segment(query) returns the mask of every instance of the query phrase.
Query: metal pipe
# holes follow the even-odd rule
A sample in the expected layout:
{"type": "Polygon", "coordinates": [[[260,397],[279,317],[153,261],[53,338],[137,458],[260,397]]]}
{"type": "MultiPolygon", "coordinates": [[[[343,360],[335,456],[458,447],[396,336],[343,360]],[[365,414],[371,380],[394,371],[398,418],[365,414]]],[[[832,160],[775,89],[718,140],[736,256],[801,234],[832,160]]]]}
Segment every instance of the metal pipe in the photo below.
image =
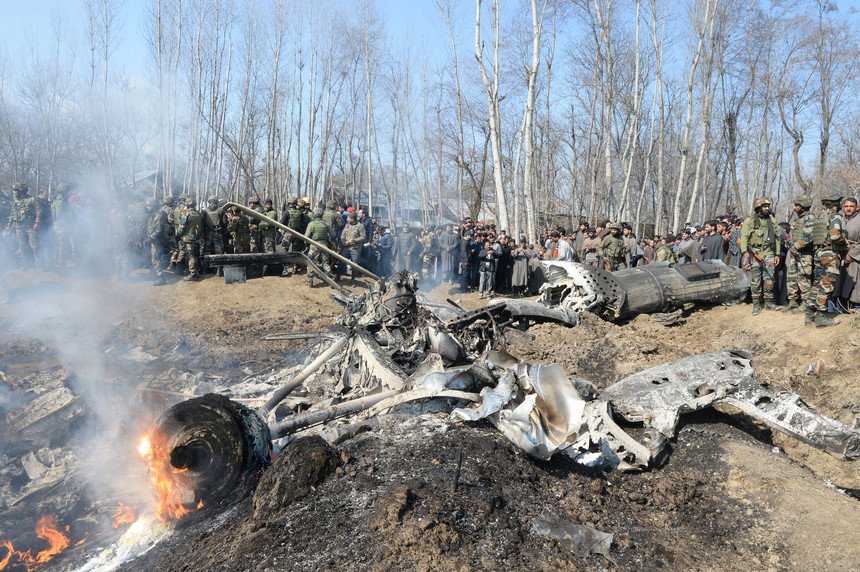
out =
{"type": "Polygon", "coordinates": [[[256,411],[265,419],[270,412],[294,390],[298,387],[312,374],[325,364],[330,359],[338,353],[347,345],[349,338],[345,336],[335,340],[333,344],[293,378],[289,383],[278,389],[266,403],[256,411]]]}
{"type": "Polygon", "coordinates": [[[272,438],[277,439],[302,429],[340,417],[365,410],[380,402],[392,397],[400,393],[397,389],[387,391],[355,399],[318,410],[303,413],[292,416],[278,423],[269,426],[272,438]]]}
{"type": "Polygon", "coordinates": [[[229,201],[225,206],[232,207],[236,207],[246,214],[255,218],[269,223],[286,232],[290,235],[300,239],[322,250],[345,264],[375,280],[380,281],[382,278],[320,243],[307,237],[302,234],[295,231],[277,221],[266,216],[252,209],[229,201]]]}

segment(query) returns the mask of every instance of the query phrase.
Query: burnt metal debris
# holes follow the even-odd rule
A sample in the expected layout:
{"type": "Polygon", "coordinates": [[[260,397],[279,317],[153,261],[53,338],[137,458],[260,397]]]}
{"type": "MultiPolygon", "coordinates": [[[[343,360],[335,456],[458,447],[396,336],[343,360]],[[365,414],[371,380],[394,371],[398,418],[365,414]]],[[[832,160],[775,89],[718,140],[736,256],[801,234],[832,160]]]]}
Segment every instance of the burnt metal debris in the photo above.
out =
{"type": "Polygon", "coordinates": [[[691,303],[726,304],[743,300],[749,290],[749,279],[741,269],[725,265],[719,260],[672,266],[667,263],[656,263],[638,267],[610,272],[603,269],[572,262],[556,261],[543,261],[547,282],[541,287],[540,300],[549,307],[559,306],[573,313],[592,312],[608,320],[626,319],[636,315],[667,312],[691,303]]]}
{"type": "MultiPolygon", "coordinates": [[[[269,440],[290,439],[296,432],[352,414],[351,425],[329,425],[325,432],[340,440],[375,415],[386,412],[448,411],[452,420],[473,421],[486,419],[528,455],[545,460],[560,452],[587,466],[622,470],[642,470],[659,466],[668,454],[668,446],[681,415],[719,404],[729,405],[758,421],[846,460],[860,457],[860,427],[848,427],[815,413],[795,394],[775,391],[756,380],[749,355],[738,349],[694,356],[634,374],[599,392],[589,381],[568,376],[560,366],[524,363],[505,352],[507,333],[537,321],[552,321],[574,327],[582,310],[618,317],[641,311],[656,311],[693,300],[723,302],[739,297],[746,280],[731,268],[709,263],[698,266],[702,274],[660,265],[641,271],[604,272],[565,263],[551,263],[544,299],[562,293],[559,307],[519,300],[500,300],[474,311],[419,303],[417,277],[403,270],[387,282],[379,281],[362,295],[333,295],[346,308],[333,330],[319,334],[318,351],[256,410],[238,405],[223,396],[209,395],[174,405],[156,426],[170,436],[172,465],[189,469],[184,485],[208,506],[229,496],[229,491],[267,465],[269,440]],[[287,406],[292,392],[311,379],[323,380],[333,397],[297,414],[287,406]],[[643,424],[634,434],[618,423],[618,419],[643,424]],[[635,295],[651,288],[649,301],[636,301],[635,295]],[[639,287],[634,276],[644,277],[639,287]]],[[[283,381],[282,371],[270,377],[283,381]]]]}

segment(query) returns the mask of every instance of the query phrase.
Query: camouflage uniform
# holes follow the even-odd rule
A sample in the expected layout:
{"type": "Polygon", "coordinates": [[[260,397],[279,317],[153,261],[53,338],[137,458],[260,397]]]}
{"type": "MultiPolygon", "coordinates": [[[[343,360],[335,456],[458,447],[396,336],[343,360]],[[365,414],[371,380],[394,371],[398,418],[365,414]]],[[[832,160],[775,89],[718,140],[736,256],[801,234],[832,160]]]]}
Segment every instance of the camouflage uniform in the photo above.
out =
{"type": "MultiPolygon", "coordinates": [[[[336,239],[334,232],[330,225],[322,219],[323,212],[318,208],[314,219],[309,223],[305,233],[305,236],[331,249],[336,239]]],[[[324,273],[328,274],[327,270],[329,262],[329,256],[327,252],[311,244],[309,252],[309,257],[324,273]]],[[[307,282],[309,286],[313,286],[314,269],[309,269],[307,282]]]]}
{"type": "Polygon", "coordinates": [[[433,261],[439,254],[439,245],[434,233],[430,232],[424,239],[424,247],[421,254],[422,266],[422,277],[425,279],[429,278],[433,268],[433,261]]]}
{"type": "MultiPolygon", "coordinates": [[[[274,253],[276,249],[278,230],[274,224],[264,221],[259,221],[258,225],[262,238],[262,244],[263,252],[270,253],[274,253]]],[[[271,200],[267,200],[266,205],[261,213],[275,221],[279,220],[277,212],[273,209],[271,200]]]]}
{"type": "Polygon", "coordinates": [[[199,258],[201,254],[203,242],[203,216],[195,208],[196,205],[194,199],[190,198],[186,200],[186,208],[183,213],[180,223],[180,232],[178,236],[181,240],[185,254],[186,254],[190,273],[186,280],[193,281],[199,279],[199,258]]]}
{"type": "Polygon", "coordinates": [[[328,224],[332,229],[337,237],[343,225],[343,222],[340,216],[336,211],[336,203],[333,201],[329,201],[326,205],[326,209],[322,214],[322,220],[328,224]]]}
{"type": "Polygon", "coordinates": [[[14,197],[8,222],[7,233],[14,231],[16,239],[16,255],[21,266],[29,267],[35,264],[39,246],[37,230],[41,221],[41,210],[37,202],[36,198],[27,196],[28,188],[25,183],[16,183],[13,187],[14,197]]]}
{"type": "Polygon", "coordinates": [[[837,193],[832,193],[821,199],[824,209],[815,216],[812,224],[813,266],[813,275],[811,288],[806,303],[809,310],[815,312],[814,322],[818,328],[839,323],[827,317],[829,299],[839,280],[841,263],[847,248],[846,235],[841,217],[837,213],[842,196],[837,193]]]}
{"type": "Polygon", "coordinates": [[[227,231],[231,237],[232,253],[237,254],[250,252],[250,227],[248,219],[244,216],[238,208],[234,207],[228,214],[227,231]]]}
{"type": "MultiPolygon", "coordinates": [[[[297,205],[297,199],[294,197],[289,197],[287,201],[288,209],[288,220],[286,224],[288,228],[298,234],[304,234],[307,226],[307,220],[302,211],[297,205]]],[[[305,242],[294,234],[290,234],[288,238],[289,242],[288,252],[303,252],[305,248],[305,242]]],[[[298,273],[298,265],[293,264],[291,268],[285,264],[282,275],[288,277],[290,270],[294,273],[298,273]]]]}
{"type": "Polygon", "coordinates": [[[795,198],[795,205],[802,209],[795,223],[790,242],[790,256],[786,264],[787,272],[787,294],[789,302],[789,308],[796,312],[808,298],[811,289],[813,276],[813,253],[812,234],[814,217],[809,210],[811,206],[811,198],[805,195],[801,195],[795,198]]]}
{"type": "Polygon", "coordinates": [[[182,217],[186,208],[186,202],[189,197],[185,195],[181,195],[173,210],[173,216],[172,220],[174,227],[174,245],[171,255],[171,262],[168,269],[181,272],[187,262],[186,255],[180,236],[181,223],[182,217]]]}
{"type": "Polygon", "coordinates": [[[163,266],[168,259],[173,245],[174,227],[170,218],[172,210],[167,202],[173,199],[166,199],[162,208],[156,210],[154,200],[150,199],[146,206],[148,214],[146,226],[147,237],[150,245],[151,262],[155,272],[155,285],[166,283],[163,276],[163,266]]]}
{"type": "Polygon", "coordinates": [[[668,236],[665,244],[658,248],[655,254],[655,262],[660,262],[667,261],[671,267],[677,264],[677,259],[672,244],[675,241],[673,236],[670,241],[668,236]]]}
{"type": "Polygon", "coordinates": [[[215,196],[209,198],[207,205],[207,209],[203,212],[204,234],[204,254],[224,254],[224,230],[226,226],[225,216],[223,210],[218,206],[219,202],[215,196]]]}
{"type": "MultiPolygon", "coordinates": [[[[623,238],[617,233],[611,233],[603,238],[601,245],[601,249],[606,258],[606,270],[613,271],[626,267],[625,256],[626,251],[623,238]]],[[[616,230],[620,232],[621,226],[617,223],[613,223],[609,226],[611,231],[616,230]]]]}
{"type": "Polygon", "coordinates": [[[776,265],[776,259],[780,254],[780,246],[778,238],[778,226],[773,216],[769,214],[770,200],[759,198],[754,203],[754,213],[745,219],[741,228],[741,250],[744,261],[750,265],[750,280],[753,305],[753,315],[758,314],[761,308],[761,299],[767,309],[781,309],[773,301],[774,269],[776,265]],[[763,207],[768,207],[768,213],[764,214],[763,207]]]}
{"type": "MultiPolygon", "coordinates": [[[[250,251],[255,253],[262,252],[262,236],[259,219],[248,217],[249,222],[250,240],[250,251]]],[[[249,201],[248,208],[262,214],[264,212],[259,199],[255,197],[249,201]]]]}

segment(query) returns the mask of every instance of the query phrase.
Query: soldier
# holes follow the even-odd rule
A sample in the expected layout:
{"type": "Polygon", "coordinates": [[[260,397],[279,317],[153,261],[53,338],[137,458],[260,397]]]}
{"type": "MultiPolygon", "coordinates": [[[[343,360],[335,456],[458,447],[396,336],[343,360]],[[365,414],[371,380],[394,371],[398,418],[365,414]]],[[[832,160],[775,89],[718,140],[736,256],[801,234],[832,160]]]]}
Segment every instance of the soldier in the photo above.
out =
{"type": "Polygon", "coordinates": [[[750,280],[753,305],[752,314],[757,315],[761,312],[763,299],[765,309],[780,311],[782,307],[776,305],[773,300],[774,268],[779,264],[780,250],[780,244],[777,224],[770,210],[771,201],[766,198],[756,198],[753,205],[754,209],[753,214],[745,219],[742,225],[740,249],[742,253],[742,268],[750,273],[750,280]]]}
{"type": "MultiPolygon", "coordinates": [[[[275,253],[277,238],[277,227],[272,223],[265,221],[260,221],[258,224],[262,238],[263,252],[268,253],[275,253]]],[[[265,216],[273,220],[277,220],[277,213],[273,207],[273,203],[272,199],[266,199],[262,212],[265,216]]]]}
{"type": "Polygon", "coordinates": [[[828,301],[839,280],[841,263],[847,248],[847,242],[842,220],[838,213],[843,195],[837,191],[832,191],[821,197],[822,210],[813,218],[811,238],[813,249],[813,280],[807,301],[807,313],[806,324],[809,325],[811,317],[816,327],[825,327],[835,325],[840,322],[828,316],[828,301]]]}
{"type": "Polygon", "coordinates": [[[180,273],[184,272],[186,263],[185,252],[179,235],[180,231],[181,218],[186,207],[186,201],[189,195],[181,195],[176,201],[172,203],[173,209],[171,221],[174,227],[174,245],[171,252],[170,263],[167,270],[171,272],[180,273]]]}
{"type": "MultiPolygon", "coordinates": [[[[362,225],[358,223],[355,212],[349,212],[347,218],[347,223],[342,232],[340,241],[344,249],[344,255],[354,263],[358,263],[358,261],[365,237],[364,229],[362,225]]],[[[355,284],[355,270],[351,267],[350,272],[352,279],[352,284],[355,284]]]]}
{"type": "MultiPolygon", "coordinates": [[[[204,254],[208,255],[224,253],[224,231],[226,228],[226,217],[222,208],[219,207],[219,199],[215,196],[209,196],[207,203],[207,208],[203,213],[204,241],[204,254]]],[[[219,265],[218,272],[218,276],[223,273],[222,269],[219,265]]]]}
{"type": "Polygon", "coordinates": [[[231,238],[231,249],[233,254],[248,253],[250,250],[250,227],[248,219],[242,213],[238,207],[232,207],[227,213],[227,225],[226,229],[231,238]]]}
{"type": "Polygon", "coordinates": [[[180,239],[188,262],[189,274],[184,281],[195,281],[199,280],[199,258],[201,253],[203,240],[203,217],[200,212],[196,210],[196,202],[194,198],[188,197],[185,202],[185,206],[180,223],[180,231],[178,235],[180,239]]]}
{"type": "Polygon", "coordinates": [[[339,236],[343,225],[342,220],[336,209],[336,205],[335,201],[331,200],[326,203],[326,208],[322,215],[323,220],[331,227],[336,236],[339,236]]]}
{"type": "Polygon", "coordinates": [[[621,236],[621,225],[616,222],[610,224],[610,234],[604,237],[601,243],[600,248],[606,259],[606,270],[613,271],[626,267],[625,260],[625,255],[626,251],[623,238],[621,236]]]}
{"type": "Polygon", "coordinates": [[[167,214],[173,211],[167,203],[169,199],[172,203],[172,198],[162,198],[162,208],[156,210],[156,203],[154,199],[148,199],[146,203],[147,219],[146,232],[150,248],[151,262],[155,272],[154,285],[162,285],[166,283],[163,273],[164,264],[168,260],[173,243],[174,227],[167,214]]]}
{"type": "Polygon", "coordinates": [[[434,272],[434,260],[439,256],[439,244],[433,230],[428,230],[421,240],[423,247],[421,254],[422,268],[422,277],[425,279],[429,279],[434,272]]]}
{"type": "Polygon", "coordinates": [[[408,223],[403,223],[402,229],[397,238],[397,250],[400,270],[407,270],[412,272],[412,261],[416,244],[415,235],[411,231],[408,223]]]}
{"type": "MultiPolygon", "coordinates": [[[[320,207],[314,210],[314,217],[309,223],[305,232],[305,236],[331,249],[336,239],[334,232],[330,225],[323,220],[323,211],[320,207]]],[[[311,244],[309,252],[309,257],[320,269],[324,273],[328,275],[329,254],[326,251],[311,244]]],[[[311,268],[308,272],[306,283],[309,287],[313,287],[314,270],[311,268]]]]}
{"type": "Polygon", "coordinates": [[[62,269],[66,267],[70,260],[72,252],[71,235],[68,228],[73,214],[72,207],[69,198],[74,186],[70,183],[65,183],[59,187],[57,192],[51,204],[52,217],[54,224],[54,232],[57,245],[57,265],[62,269]]]}
{"type": "Polygon", "coordinates": [[[594,228],[587,228],[587,238],[583,241],[581,254],[580,257],[584,264],[594,267],[600,267],[600,254],[601,242],[598,236],[597,230],[594,228]]]}
{"type": "Polygon", "coordinates": [[[16,240],[16,255],[18,259],[19,267],[31,267],[35,264],[38,250],[38,232],[41,221],[41,210],[35,198],[27,196],[29,190],[27,185],[22,182],[16,182],[12,187],[14,197],[7,226],[3,234],[9,236],[14,229],[16,240]]]}
{"type": "Polygon", "coordinates": [[[670,266],[676,266],[677,261],[673,246],[675,239],[674,235],[668,233],[659,243],[660,245],[655,254],[655,262],[668,262],[670,266]]]}
{"type": "MultiPolygon", "coordinates": [[[[262,252],[262,235],[258,219],[249,217],[250,241],[250,252],[262,252]]],[[[248,203],[248,207],[256,212],[263,213],[264,211],[260,204],[260,199],[257,197],[252,197],[248,203]]]]}
{"type": "MultiPolygon", "coordinates": [[[[797,313],[803,310],[803,306],[808,297],[812,286],[813,268],[813,246],[811,241],[813,226],[813,217],[810,212],[812,200],[808,195],[795,196],[793,209],[797,216],[790,238],[790,256],[787,263],[787,294],[789,302],[788,307],[791,313],[797,313]]],[[[814,315],[810,315],[807,319],[810,323],[814,321],[814,315]]]]}
{"type": "MultiPolygon", "coordinates": [[[[295,197],[289,197],[287,201],[288,207],[288,217],[287,224],[288,228],[298,234],[304,234],[307,226],[307,220],[295,197]]],[[[289,235],[289,252],[302,252],[305,247],[305,242],[293,234],[289,235]]],[[[281,276],[287,276],[298,273],[299,268],[297,264],[285,265],[281,276]]]]}

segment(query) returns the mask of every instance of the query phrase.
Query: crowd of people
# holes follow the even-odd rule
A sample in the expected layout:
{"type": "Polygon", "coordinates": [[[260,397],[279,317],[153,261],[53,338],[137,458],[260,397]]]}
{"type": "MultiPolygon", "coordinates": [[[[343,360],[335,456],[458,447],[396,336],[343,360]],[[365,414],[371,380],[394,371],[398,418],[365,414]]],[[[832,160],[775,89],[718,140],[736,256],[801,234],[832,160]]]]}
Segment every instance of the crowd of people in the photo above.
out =
{"type": "MultiPolygon", "coordinates": [[[[821,207],[813,213],[811,196],[794,197],[794,222],[776,222],[768,198],[757,198],[750,217],[719,216],[700,224],[687,222],[679,233],[638,239],[632,225],[606,220],[593,224],[582,221],[577,229],[544,228],[535,241],[513,236],[491,223],[467,217],[456,224],[418,227],[405,223],[393,230],[369,217],[365,209],[330,202],[312,209],[308,197],[290,197],[278,212],[271,199],[250,198],[247,208],[266,216],[262,220],[235,206],[228,208],[216,197],[209,197],[205,207],[198,209],[195,198],[167,196],[124,205],[115,198],[104,219],[96,216],[85,196],[69,183],[60,187],[50,202],[45,191],[32,196],[26,184],[16,182],[4,242],[14,250],[19,266],[66,267],[100,245],[96,258],[109,258],[112,269],[123,274],[151,263],[156,284],[166,283],[165,273],[185,274],[187,280],[197,280],[205,270],[199,260],[203,254],[305,252],[318,270],[335,280],[357,278],[350,267],[329,257],[328,250],[336,251],[356,264],[384,278],[401,269],[421,274],[425,283],[457,284],[462,292],[476,291],[481,298],[502,294],[510,296],[533,295],[544,281],[541,260],[573,261],[610,271],[656,263],[675,265],[717,260],[724,264],[742,268],[750,275],[753,315],[766,309],[805,312],[807,324],[823,327],[835,323],[832,313],[860,308],[860,225],[856,198],[828,192],[820,198],[821,207]],[[297,235],[302,235],[324,248],[309,244],[297,235]]],[[[304,272],[302,263],[284,265],[283,276],[304,272]]],[[[313,286],[314,269],[307,272],[307,282],[313,286]]]]}

